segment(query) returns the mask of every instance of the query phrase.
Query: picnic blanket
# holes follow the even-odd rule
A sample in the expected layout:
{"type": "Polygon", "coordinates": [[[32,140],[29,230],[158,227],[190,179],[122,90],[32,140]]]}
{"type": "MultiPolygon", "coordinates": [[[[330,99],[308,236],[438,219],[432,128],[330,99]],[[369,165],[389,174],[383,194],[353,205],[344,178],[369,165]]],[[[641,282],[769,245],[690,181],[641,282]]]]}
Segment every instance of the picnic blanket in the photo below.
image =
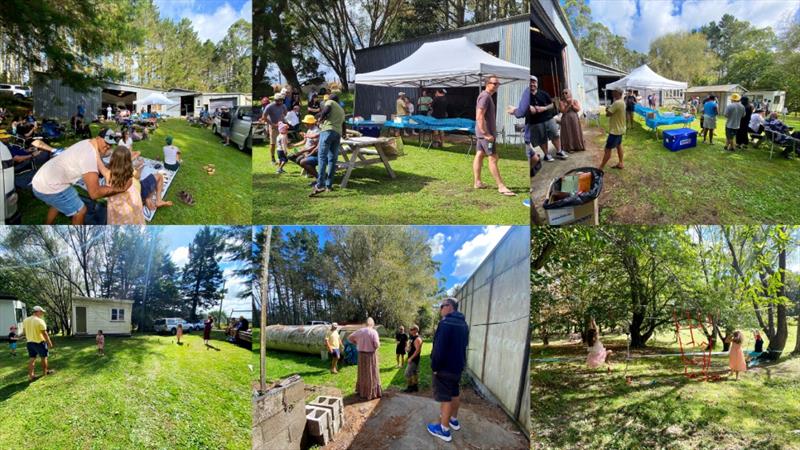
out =
{"type": "MultiPolygon", "coordinates": [[[[163,200],[177,172],[166,169],[161,161],[146,158],[141,158],[145,161],[142,167],[142,174],[159,173],[164,177],[164,185],[161,194],[161,199],[163,200]]],[[[152,211],[144,205],[143,211],[146,221],[150,222],[153,218],[156,211],[152,211]]],[[[75,185],[87,191],[87,189],[82,178],[75,185]]],[[[101,179],[100,182],[101,186],[105,184],[105,179],[101,179]]]]}

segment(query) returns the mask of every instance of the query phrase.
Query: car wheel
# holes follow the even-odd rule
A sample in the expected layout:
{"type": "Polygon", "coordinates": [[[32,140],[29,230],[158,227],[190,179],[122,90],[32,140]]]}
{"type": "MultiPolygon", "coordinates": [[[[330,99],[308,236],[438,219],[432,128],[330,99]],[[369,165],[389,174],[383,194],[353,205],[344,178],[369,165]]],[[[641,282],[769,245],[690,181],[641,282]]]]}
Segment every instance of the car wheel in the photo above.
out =
{"type": "Polygon", "coordinates": [[[24,95],[20,94],[16,93],[18,94],[14,94],[14,98],[15,97],[18,99],[24,99],[25,97],[24,95]]]}
{"type": "Polygon", "coordinates": [[[251,151],[252,149],[252,136],[248,136],[244,143],[244,144],[241,149],[241,150],[246,151],[251,151]]]}

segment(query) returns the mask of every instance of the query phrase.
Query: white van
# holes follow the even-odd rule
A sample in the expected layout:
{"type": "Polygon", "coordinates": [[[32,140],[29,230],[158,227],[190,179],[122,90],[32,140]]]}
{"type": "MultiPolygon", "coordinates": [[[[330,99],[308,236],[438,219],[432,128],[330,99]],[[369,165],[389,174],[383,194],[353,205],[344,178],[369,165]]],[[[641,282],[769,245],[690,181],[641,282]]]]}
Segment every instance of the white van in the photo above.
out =
{"type": "Polygon", "coordinates": [[[158,333],[169,333],[173,335],[177,334],[177,328],[179,324],[182,325],[184,333],[188,333],[192,331],[192,325],[184,320],[180,318],[159,318],[154,321],[154,330],[158,333]]]}
{"type": "Polygon", "coordinates": [[[18,209],[18,195],[16,191],[15,184],[14,164],[11,152],[5,144],[0,141],[0,194],[2,194],[0,201],[0,224],[19,224],[21,221],[21,215],[18,209]]]}

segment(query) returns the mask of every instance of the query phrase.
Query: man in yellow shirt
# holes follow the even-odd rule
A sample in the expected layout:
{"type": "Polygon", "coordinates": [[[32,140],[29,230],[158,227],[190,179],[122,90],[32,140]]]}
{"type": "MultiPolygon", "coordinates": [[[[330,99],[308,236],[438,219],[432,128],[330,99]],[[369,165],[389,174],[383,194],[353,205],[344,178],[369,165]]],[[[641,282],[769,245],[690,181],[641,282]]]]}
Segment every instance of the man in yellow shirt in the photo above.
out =
{"type": "Polygon", "coordinates": [[[603,170],[611,155],[612,150],[616,147],[618,156],[618,164],[612,167],[618,169],[623,169],[623,155],[622,138],[626,131],[625,112],[625,104],[622,98],[622,89],[617,89],[612,92],[613,97],[613,101],[612,105],[606,108],[606,116],[609,117],[609,133],[605,147],[604,154],[600,169],[603,170]]]}
{"type": "Polygon", "coordinates": [[[53,370],[48,370],[48,349],[54,346],[48,333],[46,323],[42,318],[44,314],[44,309],[38,305],[33,308],[33,315],[27,318],[23,322],[23,331],[27,342],[26,346],[29,354],[28,372],[29,376],[29,382],[35,380],[35,362],[37,355],[41,359],[44,375],[52,374],[53,370]]]}
{"type": "Polygon", "coordinates": [[[330,331],[326,335],[325,342],[331,361],[331,372],[335,374],[338,373],[337,365],[341,355],[341,340],[338,331],[338,324],[334,322],[331,326],[330,331]]]}

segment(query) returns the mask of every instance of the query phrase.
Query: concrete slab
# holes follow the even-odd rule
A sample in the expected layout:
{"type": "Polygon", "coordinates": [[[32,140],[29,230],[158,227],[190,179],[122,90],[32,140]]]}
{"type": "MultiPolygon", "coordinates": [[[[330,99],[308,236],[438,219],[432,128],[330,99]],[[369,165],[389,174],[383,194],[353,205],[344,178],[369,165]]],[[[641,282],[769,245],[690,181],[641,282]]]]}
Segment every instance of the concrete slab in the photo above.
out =
{"type": "Polygon", "coordinates": [[[506,449],[520,450],[529,448],[529,442],[499,408],[478,402],[462,401],[459,417],[463,429],[454,432],[453,440],[448,443],[430,435],[426,428],[426,424],[436,421],[439,414],[439,405],[429,396],[413,395],[392,391],[383,396],[362,428],[355,436],[349,448],[354,449],[364,448],[390,450],[423,449],[506,449]]]}

